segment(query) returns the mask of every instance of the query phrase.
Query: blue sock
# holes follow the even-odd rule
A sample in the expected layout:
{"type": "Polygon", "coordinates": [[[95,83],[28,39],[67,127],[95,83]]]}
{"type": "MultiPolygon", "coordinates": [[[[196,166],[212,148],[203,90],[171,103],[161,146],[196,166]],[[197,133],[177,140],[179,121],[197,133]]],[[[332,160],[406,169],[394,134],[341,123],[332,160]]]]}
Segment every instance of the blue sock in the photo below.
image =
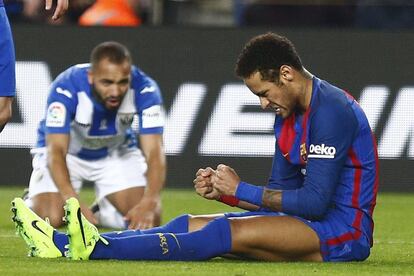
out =
{"type": "Polygon", "coordinates": [[[172,220],[168,223],[162,226],[144,230],[131,230],[119,231],[103,233],[102,236],[106,238],[119,238],[123,237],[136,236],[144,234],[167,233],[175,233],[173,234],[182,233],[188,233],[189,216],[186,214],[178,217],[172,220]]]}
{"type": "Polygon", "coordinates": [[[61,251],[62,255],[63,256],[64,256],[64,252],[68,250],[65,247],[69,242],[68,236],[64,233],[54,230],[53,235],[53,241],[57,248],[61,251]]]}
{"type": "MultiPolygon", "coordinates": [[[[65,233],[59,232],[55,230],[53,233],[53,241],[57,248],[61,251],[62,255],[63,256],[64,256],[64,252],[68,250],[65,246],[70,243],[67,235],[65,233]]],[[[104,238],[117,237],[124,237],[141,235],[142,234],[140,230],[128,230],[124,231],[120,231],[116,232],[117,231],[105,233],[104,232],[101,236],[106,237],[104,238]]]]}
{"type": "Polygon", "coordinates": [[[149,229],[145,230],[141,230],[142,234],[146,234],[165,233],[172,233],[176,234],[181,233],[188,233],[189,218],[188,214],[185,214],[178,217],[177,217],[166,224],[162,226],[149,229]]]}
{"type": "Polygon", "coordinates": [[[98,241],[89,259],[108,259],[131,260],[175,260],[190,261],[203,260],[229,253],[231,249],[231,233],[229,219],[222,217],[213,220],[200,230],[189,233],[178,233],[180,234],[166,233],[150,234],[117,238],[110,237],[106,238],[110,245],[105,245],[100,241],[98,241]]]}
{"type": "Polygon", "coordinates": [[[105,238],[117,238],[133,236],[142,235],[142,232],[139,230],[125,230],[121,231],[116,231],[104,233],[100,234],[105,238]]]}

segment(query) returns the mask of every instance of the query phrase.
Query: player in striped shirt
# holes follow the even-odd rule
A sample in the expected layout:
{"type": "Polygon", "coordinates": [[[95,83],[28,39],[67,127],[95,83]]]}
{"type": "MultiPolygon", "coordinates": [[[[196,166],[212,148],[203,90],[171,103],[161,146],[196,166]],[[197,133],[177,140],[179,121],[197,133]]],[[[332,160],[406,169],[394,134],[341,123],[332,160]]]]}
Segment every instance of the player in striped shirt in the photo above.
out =
{"type": "Polygon", "coordinates": [[[53,226],[57,227],[62,224],[64,200],[77,195],[85,181],[95,183],[96,199],[99,207],[99,216],[83,204],[83,211],[91,222],[112,228],[147,228],[159,225],[161,208],[160,193],[164,183],[165,173],[165,157],[163,149],[162,136],[164,121],[161,92],[156,82],[134,65],[128,49],[118,42],[105,42],[96,46],[91,54],[91,63],[72,66],[59,75],[52,84],[48,98],[45,117],[39,124],[36,148],[32,149],[33,159],[33,170],[29,185],[28,203],[40,217],[48,217],[53,226]]]}

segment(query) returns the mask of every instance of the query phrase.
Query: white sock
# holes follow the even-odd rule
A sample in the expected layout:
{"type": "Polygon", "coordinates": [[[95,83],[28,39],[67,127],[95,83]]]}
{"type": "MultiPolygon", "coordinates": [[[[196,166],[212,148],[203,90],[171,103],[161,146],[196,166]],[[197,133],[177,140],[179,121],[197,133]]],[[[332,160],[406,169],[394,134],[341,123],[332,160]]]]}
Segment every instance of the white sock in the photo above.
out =
{"type": "Polygon", "coordinates": [[[98,210],[95,214],[99,222],[99,225],[103,227],[117,229],[126,229],[128,225],[124,219],[123,220],[123,215],[118,211],[116,209],[106,198],[104,198],[98,202],[99,208],[99,212],[98,210]]]}
{"type": "Polygon", "coordinates": [[[24,201],[27,207],[31,209],[33,208],[33,202],[31,198],[29,197],[28,197],[24,199],[24,201]]]}

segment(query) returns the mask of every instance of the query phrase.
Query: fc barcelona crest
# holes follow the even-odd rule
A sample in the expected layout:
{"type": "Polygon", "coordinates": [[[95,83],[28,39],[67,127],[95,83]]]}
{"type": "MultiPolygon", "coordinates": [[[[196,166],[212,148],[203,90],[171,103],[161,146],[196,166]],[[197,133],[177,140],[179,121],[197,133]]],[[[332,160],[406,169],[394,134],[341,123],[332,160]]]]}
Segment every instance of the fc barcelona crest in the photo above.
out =
{"type": "Polygon", "coordinates": [[[302,145],[301,143],[300,150],[300,155],[303,161],[306,162],[307,162],[307,154],[306,145],[304,142],[302,145]]]}

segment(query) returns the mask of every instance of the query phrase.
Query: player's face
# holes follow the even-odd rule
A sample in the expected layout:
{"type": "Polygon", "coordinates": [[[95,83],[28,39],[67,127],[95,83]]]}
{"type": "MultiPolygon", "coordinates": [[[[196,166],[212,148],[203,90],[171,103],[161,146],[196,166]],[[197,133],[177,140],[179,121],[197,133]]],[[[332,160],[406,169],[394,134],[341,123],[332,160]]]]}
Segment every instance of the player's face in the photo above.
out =
{"type": "Polygon", "coordinates": [[[289,81],[279,78],[279,82],[277,83],[265,80],[262,80],[262,76],[260,72],[255,72],[249,77],[243,80],[246,85],[253,93],[259,97],[262,109],[268,109],[272,110],[279,116],[286,118],[290,116],[294,112],[297,107],[297,99],[294,92],[290,86],[289,81]]]}
{"type": "Polygon", "coordinates": [[[118,109],[121,103],[130,86],[131,78],[130,74],[131,72],[131,64],[127,61],[120,64],[111,63],[108,59],[103,59],[91,70],[89,71],[88,78],[89,82],[92,86],[96,95],[106,108],[110,110],[114,110],[118,109]]]}

